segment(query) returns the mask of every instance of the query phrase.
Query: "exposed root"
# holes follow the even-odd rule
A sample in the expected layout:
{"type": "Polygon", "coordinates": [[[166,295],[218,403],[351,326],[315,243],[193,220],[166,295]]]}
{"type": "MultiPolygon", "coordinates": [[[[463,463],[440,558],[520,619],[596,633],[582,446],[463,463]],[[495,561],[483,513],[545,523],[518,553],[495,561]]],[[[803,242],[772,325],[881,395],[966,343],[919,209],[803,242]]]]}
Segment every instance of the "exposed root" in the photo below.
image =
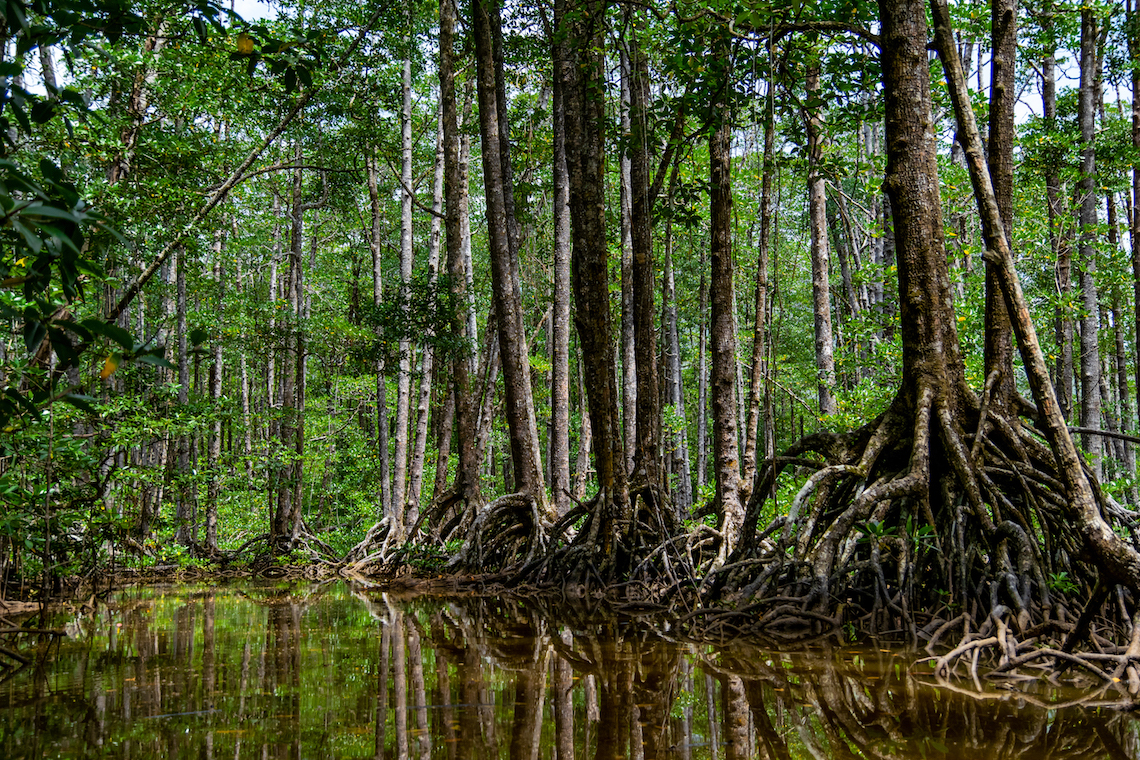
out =
{"type": "MultiPolygon", "coordinates": [[[[899,396],[883,416],[850,436],[810,436],[767,464],[752,492],[740,546],[725,565],[712,571],[701,586],[703,609],[736,608],[707,615],[699,610],[685,623],[712,635],[760,634],[783,639],[832,635],[848,624],[866,632],[905,635],[934,656],[957,629],[962,640],[937,662],[938,677],[982,678],[981,672],[1010,677],[1047,667],[1072,669],[1083,677],[1133,679],[1140,689],[1140,652],[1126,657],[1116,639],[1133,631],[1138,600],[1110,578],[1079,621],[1068,612],[1102,582],[1086,545],[1072,524],[1072,511],[1059,467],[1040,434],[990,401],[995,375],[980,398],[953,394],[920,380],[912,396],[899,396]],[[776,476],[791,467],[812,468],[785,515],[761,524],[776,476]],[[1071,642],[1086,638],[1100,656],[1115,646],[1113,660],[1090,659],[1059,639],[1066,634],[1071,642]],[[953,610],[946,618],[928,616],[935,610],[953,610]],[[983,620],[983,626],[973,631],[971,620],[983,620]]],[[[1103,520],[1135,537],[1140,516],[1106,499],[1093,482],[1103,520]]]]}

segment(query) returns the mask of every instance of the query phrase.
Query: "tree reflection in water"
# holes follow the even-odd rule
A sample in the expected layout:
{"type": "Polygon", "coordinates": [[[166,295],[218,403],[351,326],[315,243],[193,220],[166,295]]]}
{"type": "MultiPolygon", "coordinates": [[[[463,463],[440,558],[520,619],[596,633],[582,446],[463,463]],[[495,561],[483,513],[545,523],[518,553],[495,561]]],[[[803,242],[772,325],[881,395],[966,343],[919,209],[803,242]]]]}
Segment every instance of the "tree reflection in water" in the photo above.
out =
{"type": "MultiPolygon", "coordinates": [[[[132,590],[90,617],[70,623],[80,631],[41,666],[27,668],[0,681],[0,757],[223,758],[350,758],[488,760],[779,758],[1140,758],[1137,724],[1131,714],[1086,708],[1042,709],[1017,693],[994,687],[984,698],[935,686],[909,674],[914,659],[901,652],[866,647],[778,653],[741,642],[719,646],[677,641],[665,628],[579,606],[552,609],[511,599],[404,599],[355,591],[339,584],[132,590]]],[[[1057,701],[1074,695],[1039,689],[1036,699],[1057,701]]]]}

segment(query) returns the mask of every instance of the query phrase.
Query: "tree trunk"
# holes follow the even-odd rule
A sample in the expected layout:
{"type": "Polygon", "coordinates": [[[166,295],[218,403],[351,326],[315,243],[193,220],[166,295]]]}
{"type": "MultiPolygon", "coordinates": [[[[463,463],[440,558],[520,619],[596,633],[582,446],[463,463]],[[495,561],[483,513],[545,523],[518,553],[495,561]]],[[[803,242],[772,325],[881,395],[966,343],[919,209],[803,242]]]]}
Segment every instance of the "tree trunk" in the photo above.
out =
{"type": "MultiPolygon", "coordinates": [[[[621,417],[627,471],[632,474],[636,473],[638,393],[636,329],[634,311],[635,290],[633,268],[631,175],[632,171],[630,150],[626,149],[621,152],[619,190],[621,245],[621,317],[620,326],[622,405],[621,417]]],[[[629,55],[623,39],[619,44],[619,63],[621,71],[620,94],[621,135],[628,136],[631,132],[630,109],[630,82],[629,55]]]]}
{"type": "MultiPolygon", "coordinates": [[[[1052,157],[1045,167],[1045,177],[1050,244],[1055,264],[1057,294],[1059,301],[1054,320],[1055,339],[1058,348],[1054,381],[1062,411],[1066,419],[1072,418],[1074,367],[1073,360],[1073,326],[1070,303],[1072,286],[1071,263],[1071,250],[1066,235],[1062,235],[1061,224],[1062,216],[1060,162],[1052,157]]],[[[1055,58],[1051,43],[1041,63],[1043,114],[1047,130],[1054,131],[1058,129],[1056,118],[1056,97],[1055,58]]],[[[1054,23],[1051,7],[1047,7],[1040,13],[1042,38],[1047,41],[1052,38],[1054,23]]]]}
{"type": "MultiPolygon", "coordinates": [[[[773,198],[773,184],[775,168],[774,144],[775,140],[774,97],[775,82],[773,77],[768,81],[765,99],[763,151],[763,162],[760,199],[760,228],[757,253],[754,299],[753,343],[744,452],[742,459],[742,485],[750,494],[757,471],[757,451],[760,427],[761,408],[769,405],[765,385],[768,363],[768,341],[769,263],[772,234],[773,198]]],[[[766,459],[773,455],[766,444],[761,454],[766,459]]],[[[765,425],[765,444],[771,438],[765,425]]],[[[768,53],[770,59],[774,53],[770,47],[768,53]]]]}
{"type": "Polygon", "coordinates": [[[633,306],[637,410],[636,419],[637,441],[634,457],[635,473],[652,486],[660,486],[660,436],[661,424],[654,297],[656,264],[653,250],[652,229],[654,197],[650,185],[650,151],[652,135],[649,108],[649,75],[647,58],[638,38],[644,28],[644,22],[635,19],[628,47],[630,82],[630,175],[633,306]]]}
{"type": "MultiPolygon", "coordinates": [[[[1131,259],[1133,275],[1133,303],[1134,331],[1133,335],[1136,406],[1137,414],[1140,418],[1140,164],[1132,167],[1132,198],[1129,224],[1131,259]]],[[[1131,120],[1131,134],[1133,150],[1140,155],[1140,19],[1133,4],[1134,0],[1126,0],[1126,22],[1129,56],[1132,66],[1131,87],[1132,97],[1131,120]]]]}
{"type": "MultiPolygon", "coordinates": [[[[710,230],[711,372],[710,377],[717,506],[721,517],[722,543],[719,556],[726,558],[735,545],[743,518],[743,506],[741,502],[735,383],[736,375],[736,346],[735,323],[732,307],[734,302],[732,231],[731,160],[731,114],[727,104],[716,105],[713,115],[714,128],[709,140],[710,172],[710,230]]],[[[724,70],[720,85],[727,90],[729,82],[729,41],[722,39],[713,47],[713,57],[724,70]]],[[[727,100],[727,91],[718,96],[727,100]]]]}
{"type": "Polygon", "coordinates": [[[672,418],[678,427],[672,431],[666,447],[670,453],[670,471],[677,479],[677,487],[673,495],[674,506],[679,520],[688,519],[693,507],[693,493],[688,441],[688,429],[683,380],[673,259],[672,220],[666,219],[664,247],[664,284],[663,305],[665,316],[667,339],[668,385],[669,403],[673,410],[672,418]]]}
{"type": "MultiPolygon", "coordinates": [[[[382,356],[375,359],[377,424],[376,443],[379,465],[378,479],[379,485],[380,515],[389,520],[389,526],[394,525],[398,517],[394,509],[389,476],[390,466],[387,397],[387,387],[382,356]]],[[[382,227],[383,217],[378,185],[377,148],[373,148],[365,158],[371,213],[371,232],[370,243],[372,263],[373,301],[374,310],[379,310],[383,303],[383,266],[382,257],[383,235],[382,227]]],[[[377,328],[377,344],[383,340],[382,328],[377,328]]]]}
{"type": "MultiPolygon", "coordinates": [[[[212,417],[207,447],[208,494],[206,509],[206,549],[211,552],[217,551],[218,503],[220,499],[223,476],[220,465],[222,442],[222,387],[223,359],[220,323],[218,333],[212,336],[213,345],[209,381],[212,417]]],[[[222,230],[216,230],[213,249],[214,259],[212,274],[218,291],[216,296],[220,317],[224,298],[223,260],[222,256],[224,243],[222,230]]]]}
{"type": "MultiPolygon", "coordinates": [[[[420,385],[418,397],[414,445],[409,466],[409,477],[407,525],[414,525],[418,520],[427,443],[434,362],[434,345],[429,342],[422,350],[420,385]]],[[[437,144],[432,206],[433,214],[431,222],[428,257],[428,270],[429,282],[433,287],[436,283],[439,265],[441,241],[441,217],[443,206],[444,163],[441,122],[437,132],[437,144]]]]}
{"type": "Polygon", "coordinates": [[[512,460],[518,491],[536,500],[545,509],[545,494],[537,436],[517,266],[511,248],[511,236],[515,222],[508,203],[507,176],[503,167],[509,163],[509,146],[502,138],[501,105],[498,95],[501,87],[494,59],[494,29],[501,28],[497,7],[478,0],[472,6],[476,54],[478,94],[493,297],[498,324],[507,422],[510,432],[512,460]]]}
{"type": "Polygon", "coordinates": [[[458,109],[455,90],[454,52],[457,11],[455,0],[440,0],[440,65],[439,70],[444,158],[445,231],[448,271],[457,308],[452,318],[451,330],[453,338],[467,345],[467,351],[454,351],[451,367],[458,451],[458,460],[455,489],[471,511],[477,511],[482,504],[478,468],[475,413],[470,385],[471,353],[476,336],[468,329],[470,310],[467,289],[469,272],[463,228],[466,207],[464,178],[461,164],[458,109]]]}
{"type": "MultiPolygon", "coordinates": [[[[813,303],[819,410],[821,415],[834,415],[837,410],[834,394],[835,382],[834,341],[831,318],[830,291],[830,258],[826,211],[826,181],[820,172],[823,144],[822,121],[814,104],[809,103],[806,118],[808,141],[808,187],[810,219],[813,303]]],[[[806,85],[808,101],[819,101],[819,65],[814,63],[808,70],[806,85]]]]}
{"type": "MultiPolygon", "coordinates": [[[[402,330],[398,345],[397,400],[395,425],[394,462],[392,490],[394,523],[390,529],[395,532],[398,541],[402,539],[407,529],[408,489],[407,477],[410,437],[412,366],[412,344],[406,330],[402,330]]],[[[414,256],[413,237],[412,157],[413,153],[412,134],[411,50],[402,65],[401,150],[401,178],[400,277],[399,305],[401,313],[406,314],[410,306],[410,291],[414,256]]],[[[411,46],[410,18],[405,42],[411,46]]]]}
{"type": "MultiPolygon", "coordinates": [[[[1012,239],[1013,201],[1013,149],[1015,136],[1014,109],[1017,96],[1015,76],[1017,48],[1017,13],[1016,0],[992,0],[991,40],[992,48],[989,136],[987,147],[988,166],[1006,240],[1012,239]]],[[[985,373],[988,379],[996,372],[1000,374],[992,388],[990,403],[995,410],[1003,410],[1012,406],[1017,394],[1013,366],[1013,340],[1010,319],[993,264],[986,263],[986,298],[984,356],[985,373]]]]}
{"type": "Polygon", "coordinates": [[[570,203],[566,157],[564,82],[555,76],[553,86],[553,216],[554,231],[552,312],[551,317],[551,417],[550,450],[551,489],[556,513],[563,516],[570,508],[570,381],[569,374],[571,230],[570,203]]]}
{"type": "MultiPolygon", "coordinates": [[[[1081,427],[1097,430],[1101,424],[1101,404],[1098,389],[1101,379],[1101,365],[1099,347],[1099,310],[1096,277],[1096,254],[1097,196],[1095,154],[1095,106],[1097,24],[1094,10],[1086,7],[1081,13],[1080,86],[1078,96],[1078,119],[1081,135],[1081,162],[1079,174],[1079,194],[1081,199],[1079,217],[1080,235],[1078,249],[1081,265],[1081,290],[1083,310],[1080,335],[1081,355],[1080,367],[1082,392],[1081,427]]],[[[1101,479],[1103,443],[1101,436],[1082,434],[1082,444],[1096,477],[1101,479]]]]}
{"type": "Polygon", "coordinates": [[[572,280],[575,302],[575,321],[582,350],[599,496],[591,527],[602,573],[613,573],[620,562],[615,541],[619,522],[628,518],[629,499],[623,442],[618,416],[618,397],[609,304],[609,282],[605,225],[605,156],[603,138],[605,123],[603,88],[604,2],[600,0],[557,0],[555,7],[555,34],[565,36],[555,47],[555,76],[562,80],[566,117],[565,121],[572,232],[572,280]]]}

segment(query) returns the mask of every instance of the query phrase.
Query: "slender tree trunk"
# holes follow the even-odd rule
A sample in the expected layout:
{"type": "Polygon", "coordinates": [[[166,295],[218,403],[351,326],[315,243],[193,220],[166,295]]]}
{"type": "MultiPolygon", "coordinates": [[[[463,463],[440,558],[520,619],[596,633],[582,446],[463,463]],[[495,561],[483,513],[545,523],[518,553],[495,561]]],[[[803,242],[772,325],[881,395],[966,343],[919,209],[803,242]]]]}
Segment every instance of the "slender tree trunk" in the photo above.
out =
{"type": "MultiPolygon", "coordinates": [[[[187,305],[187,294],[185,264],[185,250],[180,246],[176,252],[175,262],[176,292],[176,331],[178,343],[178,392],[177,399],[179,407],[185,408],[189,401],[190,365],[188,350],[187,305]]],[[[190,435],[179,435],[177,471],[180,481],[175,510],[175,542],[184,545],[188,544],[190,539],[192,499],[190,477],[190,435]]]]}
{"type": "MultiPolygon", "coordinates": [[[[1057,356],[1054,382],[1063,414],[1067,420],[1071,418],[1073,407],[1074,364],[1073,351],[1073,323],[1071,318],[1072,276],[1071,248],[1067,236],[1062,231],[1061,179],[1059,161],[1051,159],[1047,162],[1045,173],[1050,241],[1055,267],[1058,302],[1054,322],[1057,356]]],[[[1051,42],[1041,63],[1043,114],[1047,129],[1055,132],[1058,128],[1056,117],[1056,98],[1055,57],[1051,42]]],[[[1052,38],[1054,24],[1052,7],[1046,7],[1040,15],[1042,36],[1046,41],[1052,38]]]]}
{"type": "MultiPolygon", "coordinates": [[[[1131,258],[1133,277],[1133,334],[1136,405],[1137,413],[1140,417],[1140,164],[1134,164],[1132,170],[1132,199],[1129,223],[1131,258]]],[[[1129,56],[1132,65],[1131,88],[1132,95],[1131,124],[1132,148],[1140,155],[1140,21],[1133,0],[1126,0],[1126,19],[1129,56]]]]}
{"type": "MultiPolygon", "coordinates": [[[[1101,426],[1101,407],[1099,390],[1101,367],[1099,347],[1099,312],[1096,276],[1096,250],[1097,198],[1095,154],[1095,104],[1097,24],[1093,9],[1083,9],[1081,13],[1080,85],[1078,97],[1078,118],[1081,135],[1081,161],[1079,177],[1080,211],[1079,217],[1080,233],[1078,252],[1081,264],[1081,288],[1083,311],[1081,322],[1081,360],[1080,364],[1082,392],[1081,427],[1095,429],[1101,426]]],[[[1100,436],[1082,434],[1082,446],[1087,454],[1093,471],[1099,480],[1102,475],[1103,441],[1100,436]]]]}
{"type": "Polygon", "coordinates": [[[556,513],[563,516],[570,508],[570,379],[569,375],[571,226],[570,213],[570,199],[566,158],[564,82],[555,76],[553,86],[553,213],[554,218],[553,285],[551,323],[552,349],[550,461],[551,475],[551,489],[556,513]]]}
{"type": "MultiPolygon", "coordinates": [[[[398,346],[397,401],[395,427],[393,483],[392,487],[393,511],[396,521],[392,528],[401,540],[407,528],[408,490],[407,477],[410,436],[412,365],[412,345],[406,331],[402,331],[398,346]]],[[[401,155],[400,291],[399,298],[401,313],[408,313],[414,253],[413,247],[412,144],[411,112],[412,108],[411,75],[411,49],[402,64],[401,155]]],[[[411,47],[410,23],[405,42],[411,47]]]]}
{"type": "MultiPolygon", "coordinates": [[[[222,488],[222,474],[220,464],[222,441],[222,416],[221,418],[223,359],[221,336],[216,334],[213,338],[212,357],[209,381],[213,418],[210,426],[207,455],[208,489],[206,512],[206,549],[212,552],[217,551],[218,504],[222,488]]],[[[213,274],[215,285],[218,290],[216,297],[220,312],[224,303],[223,254],[224,241],[222,231],[215,231],[213,274]]]]}
{"type": "MultiPolygon", "coordinates": [[[[830,257],[826,215],[826,181],[820,172],[823,146],[822,121],[817,110],[813,109],[806,114],[809,163],[808,189],[810,217],[813,303],[819,410],[822,415],[834,415],[837,410],[834,394],[835,382],[834,339],[832,330],[829,280],[830,272],[830,257]]],[[[808,70],[806,86],[809,100],[819,100],[819,68],[817,63],[808,70]]]]}
{"type": "Polygon", "coordinates": [[[678,518],[685,519],[691,514],[693,506],[693,493],[688,441],[688,428],[684,392],[673,259],[673,245],[672,222],[667,218],[664,245],[664,288],[663,303],[668,341],[667,346],[669,403],[673,410],[673,417],[680,427],[673,431],[667,448],[671,451],[671,470],[679,481],[673,498],[678,518]]]}
{"type": "MultiPolygon", "coordinates": [[[[735,384],[736,348],[735,322],[732,307],[734,302],[732,230],[731,163],[731,114],[725,103],[714,110],[714,128],[709,141],[710,171],[710,200],[711,268],[710,277],[711,323],[711,394],[717,506],[721,516],[722,544],[719,557],[726,558],[735,546],[743,516],[743,505],[741,501],[735,384]]],[[[729,80],[729,44],[725,38],[713,46],[713,55],[724,68],[721,86],[727,88],[729,80]]]]}
{"type": "Polygon", "coordinates": [[[699,258],[700,279],[698,301],[699,324],[697,370],[698,393],[696,421],[696,444],[697,448],[696,479],[696,491],[699,495],[707,484],[708,468],[708,430],[709,398],[708,345],[709,341],[708,328],[709,292],[706,272],[708,260],[702,247],[699,258]]]}
{"type": "MultiPolygon", "coordinates": [[[[389,520],[390,529],[394,529],[398,516],[394,509],[389,476],[390,467],[387,398],[387,386],[382,357],[375,360],[377,424],[376,441],[379,465],[379,488],[380,514],[389,520]]],[[[366,155],[366,169],[371,212],[371,236],[370,243],[372,262],[373,306],[377,311],[383,304],[382,224],[383,220],[378,184],[377,149],[373,148],[372,153],[366,155]]],[[[382,328],[378,328],[377,342],[383,339],[382,328]]]]}
{"type": "MultiPolygon", "coordinates": [[[[621,317],[622,419],[626,465],[629,472],[634,473],[637,444],[637,353],[635,333],[633,271],[631,177],[631,163],[629,150],[623,150],[620,161],[620,186],[619,199],[621,214],[621,317]]],[[[619,50],[621,77],[620,113],[622,134],[629,135],[631,130],[630,119],[629,62],[628,51],[623,45],[619,50]]]]}
{"type": "MultiPolygon", "coordinates": [[[[768,365],[768,343],[769,277],[768,272],[772,234],[775,126],[774,111],[774,76],[768,82],[765,98],[764,129],[760,202],[760,230],[757,248],[756,276],[754,290],[754,310],[752,355],[744,452],[742,459],[742,487],[750,493],[757,471],[757,452],[762,404],[767,407],[765,381],[768,365]]],[[[768,56],[772,58],[773,50],[769,47],[768,56]]],[[[765,447],[764,458],[770,456],[765,447]]]]}
{"type": "MultiPolygon", "coordinates": [[[[987,147],[988,165],[1006,239],[1012,239],[1013,203],[1013,150],[1015,135],[1014,108],[1017,95],[1015,77],[1017,49],[1017,0],[992,0],[991,38],[992,48],[989,136],[987,147]]],[[[995,409],[1007,409],[1013,403],[1017,393],[1013,367],[1013,340],[1010,319],[993,264],[986,263],[986,299],[984,353],[984,365],[987,378],[996,372],[1001,373],[991,393],[990,405],[995,409]]]]}
{"type": "MultiPolygon", "coordinates": [[[[434,346],[429,342],[422,351],[420,385],[418,399],[414,445],[409,469],[408,526],[414,525],[419,518],[419,507],[427,442],[434,362],[434,346]]],[[[437,145],[432,207],[433,215],[431,222],[428,257],[429,283],[434,286],[437,281],[441,243],[441,217],[443,206],[444,164],[441,112],[439,119],[440,123],[437,132],[437,145]]]]}

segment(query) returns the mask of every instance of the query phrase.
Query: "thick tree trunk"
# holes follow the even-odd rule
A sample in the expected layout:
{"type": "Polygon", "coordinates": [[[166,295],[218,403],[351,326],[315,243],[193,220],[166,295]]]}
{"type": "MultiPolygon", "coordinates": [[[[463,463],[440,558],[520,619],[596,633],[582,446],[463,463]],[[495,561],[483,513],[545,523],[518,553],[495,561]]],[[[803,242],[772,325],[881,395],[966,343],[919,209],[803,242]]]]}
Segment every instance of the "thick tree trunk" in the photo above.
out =
{"type": "Polygon", "coordinates": [[[451,329],[453,337],[467,342],[468,351],[455,351],[451,365],[458,452],[458,461],[455,488],[471,510],[477,511],[482,502],[479,479],[476,443],[476,421],[470,384],[471,352],[475,344],[475,336],[468,328],[470,304],[467,298],[468,268],[463,223],[466,209],[463,172],[461,164],[459,122],[455,86],[454,52],[457,11],[455,0],[440,0],[440,82],[444,159],[445,231],[448,271],[457,308],[452,320],[451,329]]]}
{"type": "MultiPolygon", "coordinates": [[[[820,171],[823,146],[822,121],[817,110],[810,107],[805,115],[808,138],[808,190],[809,202],[815,347],[819,410],[822,415],[834,415],[837,409],[834,393],[835,385],[834,340],[832,328],[829,279],[830,275],[830,258],[826,211],[826,181],[820,171]]],[[[819,65],[814,63],[807,73],[806,89],[809,101],[819,99],[819,65]]]]}
{"type": "Polygon", "coordinates": [[[660,437],[661,424],[654,295],[656,263],[653,250],[652,229],[654,194],[651,187],[650,156],[652,133],[649,109],[649,75],[647,58],[638,38],[645,25],[639,20],[634,20],[628,46],[629,65],[630,145],[629,155],[630,173],[633,320],[637,390],[635,473],[654,487],[660,484],[660,437]]]}
{"type": "Polygon", "coordinates": [[[515,222],[508,203],[507,177],[503,167],[509,160],[508,144],[502,139],[501,105],[497,94],[500,89],[494,58],[494,29],[500,25],[497,7],[478,0],[472,6],[476,55],[480,122],[491,266],[493,300],[498,322],[500,351],[503,373],[506,416],[511,440],[512,462],[518,491],[535,499],[545,508],[545,494],[537,436],[517,266],[513,260],[511,235],[515,222]]]}
{"type": "Polygon", "coordinates": [[[606,239],[604,178],[605,158],[603,138],[605,126],[603,86],[604,3],[600,0],[557,0],[555,7],[555,35],[564,35],[564,42],[555,45],[555,76],[562,80],[566,115],[566,136],[572,231],[572,281],[575,300],[575,321],[582,350],[597,480],[600,491],[591,529],[603,572],[614,571],[618,520],[625,521],[629,505],[628,483],[618,409],[617,382],[609,304],[609,282],[606,239]]]}

